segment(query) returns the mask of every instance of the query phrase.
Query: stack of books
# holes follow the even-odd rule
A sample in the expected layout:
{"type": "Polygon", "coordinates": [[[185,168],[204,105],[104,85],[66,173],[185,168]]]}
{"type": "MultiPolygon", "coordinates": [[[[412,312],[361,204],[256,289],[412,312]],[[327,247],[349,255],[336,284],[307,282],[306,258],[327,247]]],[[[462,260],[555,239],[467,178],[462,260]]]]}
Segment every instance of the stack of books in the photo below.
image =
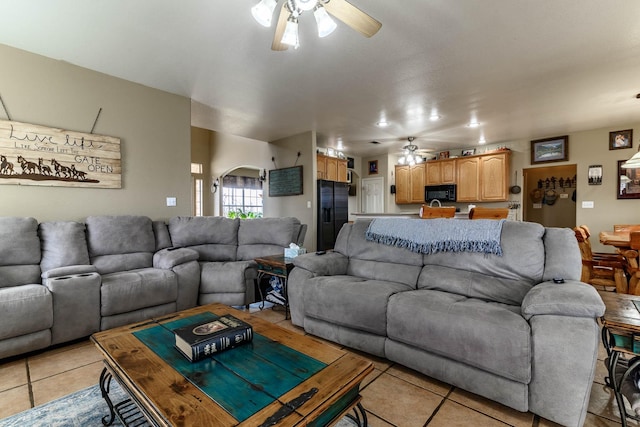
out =
{"type": "Polygon", "coordinates": [[[251,325],[231,315],[223,315],[217,319],[210,321],[196,323],[173,330],[175,337],[175,347],[188,359],[193,362],[197,361],[220,352],[251,341],[253,337],[253,331],[251,325]]]}

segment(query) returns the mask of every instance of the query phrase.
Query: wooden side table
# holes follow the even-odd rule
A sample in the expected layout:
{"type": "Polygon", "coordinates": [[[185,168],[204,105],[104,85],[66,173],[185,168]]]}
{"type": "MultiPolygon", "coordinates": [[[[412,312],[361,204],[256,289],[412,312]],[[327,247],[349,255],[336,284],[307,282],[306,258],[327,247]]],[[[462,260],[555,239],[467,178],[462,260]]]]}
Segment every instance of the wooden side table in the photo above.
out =
{"type": "Polygon", "coordinates": [[[258,264],[258,275],[257,273],[258,288],[263,305],[265,300],[260,283],[261,279],[266,276],[273,276],[281,278],[283,282],[283,296],[285,300],[284,304],[280,304],[284,306],[285,314],[285,319],[289,319],[289,305],[287,287],[288,274],[293,268],[292,258],[285,258],[284,255],[273,255],[253,259],[258,264]]]}
{"type": "Polygon", "coordinates": [[[620,412],[622,426],[627,427],[627,418],[640,421],[640,417],[635,415],[627,414],[621,389],[623,384],[636,369],[640,369],[640,357],[632,363],[628,363],[620,379],[616,379],[616,369],[621,362],[626,361],[625,355],[631,357],[640,356],[640,296],[612,293],[601,293],[602,300],[607,308],[602,319],[602,340],[608,356],[608,377],[605,382],[613,389],[620,412]]]}

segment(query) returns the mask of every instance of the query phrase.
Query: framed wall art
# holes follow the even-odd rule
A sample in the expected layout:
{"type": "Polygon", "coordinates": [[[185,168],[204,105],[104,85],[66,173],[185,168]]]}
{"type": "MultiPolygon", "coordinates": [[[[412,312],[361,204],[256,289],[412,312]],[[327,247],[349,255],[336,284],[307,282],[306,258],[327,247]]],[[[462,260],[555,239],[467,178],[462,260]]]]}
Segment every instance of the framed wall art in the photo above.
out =
{"type": "Polygon", "coordinates": [[[609,133],[609,150],[632,148],[632,144],[633,130],[628,128],[627,130],[615,131],[609,133]]]}
{"type": "Polygon", "coordinates": [[[378,174],[378,162],[377,160],[373,160],[368,162],[369,169],[369,173],[370,175],[374,174],[378,174]]]}
{"type": "Polygon", "coordinates": [[[602,185],[603,169],[602,165],[590,165],[588,169],[588,184],[591,185],[602,185]]]}
{"type": "Polygon", "coordinates": [[[619,160],[617,163],[618,180],[617,184],[617,199],[640,199],[640,168],[630,168],[628,169],[622,168],[622,164],[626,162],[626,160],[619,160]]]}
{"type": "Polygon", "coordinates": [[[464,156],[470,156],[475,154],[475,149],[463,149],[461,155],[464,156]]]}
{"type": "Polygon", "coordinates": [[[568,144],[568,136],[562,136],[531,141],[531,164],[535,164],[553,162],[568,161],[568,153],[569,149],[568,144]]]}

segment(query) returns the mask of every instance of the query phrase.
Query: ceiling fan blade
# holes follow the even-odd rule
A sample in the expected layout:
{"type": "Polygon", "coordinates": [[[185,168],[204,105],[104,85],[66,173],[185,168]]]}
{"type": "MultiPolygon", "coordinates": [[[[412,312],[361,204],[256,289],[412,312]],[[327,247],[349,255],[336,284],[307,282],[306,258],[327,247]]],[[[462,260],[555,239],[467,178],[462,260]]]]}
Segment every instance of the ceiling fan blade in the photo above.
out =
{"type": "Polygon", "coordinates": [[[376,34],[382,25],[381,23],[362,11],[345,0],[330,0],[323,5],[326,8],[327,12],[339,19],[352,28],[367,37],[370,37],[376,34]]]}
{"type": "Polygon", "coordinates": [[[284,44],[281,42],[286,26],[288,18],[291,14],[287,8],[287,1],[285,1],[282,6],[281,10],[280,10],[277,24],[273,40],[271,49],[275,51],[283,51],[288,49],[288,45],[284,44]]]}

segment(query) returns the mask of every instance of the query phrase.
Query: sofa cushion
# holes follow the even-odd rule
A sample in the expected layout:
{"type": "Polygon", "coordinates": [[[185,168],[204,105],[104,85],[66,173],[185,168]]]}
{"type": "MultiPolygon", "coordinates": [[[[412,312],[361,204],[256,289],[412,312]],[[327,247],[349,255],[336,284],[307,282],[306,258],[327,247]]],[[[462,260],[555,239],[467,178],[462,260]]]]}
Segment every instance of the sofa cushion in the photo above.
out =
{"type": "Polygon", "coordinates": [[[246,279],[255,277],[255,273],[256,263],[251,261],[234,261],[232,262],[207,262],[201,263],[201,269],[200,294],[236,292],[244,293],[246,288],[246,279]],[[249,274],[248,269],[254,269],[249,274]]]}
{"type": "Polygon", "coordinates": [[[153,221],[152,224],[156,245],[155,250],[158,251],[172,246],[172,243],[167,224],[163,221],[153,221]]]}
{"type": "MultiPolygon", "coordinates": [[[[502,256],[468,252],[443,252],[424,256],[424,264],[441,266],[463,271],[468,271],[498,278],[511,280],[518,282],[535,284],[542,281],[545,268],[545,250],[543,240],[545,229],[541,224],[513,221],[504,221],[501,237],[502,256]]],[[[460,221],[462,227],[465,221],[460,221]]],[[[486,290],[489,295],[492,291],[486,290]]]]}
{"type": "Polygon", "coordinates": [[[91,258],[102,255],[127,254],[141,252],[147,252],[151,253],[155,251],[156,245],[151,218],[143,216],[136,216],[122,215],[120,216],[91,216],[86,218],[86,228],[89,253],[91,258]]]}
{"type": "Polygon", "coordinates": [[[0,340],[27,334],[51,328],[53,324],[53,314],[52,295],[45,286],[34,284],[27,285],[0,289],[0,313],[2,313],[2,320],[0,323],[0,340]]]}
{"type": "Polygon", "coordinates": [[[40,240],[37,233],[38,225],[36,219],[27,217],[0,217],[0,266],[35,264],[39,264],[41,259],[40,240]]]}
{"type": "Polygon", "coordinates": [[[58,222],[44,222],[39,225],[39,232],[42,249],[42,259],[40,264],[43,272],[55,268],[73,265],[86,265],[90,263],[85,232],[85,224],[71,221],[60,221],[58,222]]]}
{"type": "Polygon", "coordinates": [[[319,276],[309,280],[304,289],[304,300],[314,303],[305,304],[305,315],[339,325],[384,336],[387,329],[387,302],[390,296],[396,293],[413,289],[403,283],[377,280],[369,280],[352,276],[319,276]]]}
{"type": "Polygon", "coordinates": [[[101,298],[101,316],[108,316],[128,312],[144,308],[175,302],[177,298],[177,279],[173,271],[152,268],[144,269],[102,275],[101,298]]]}
{"type": "Polygon", "coordinates": [[[35,264],[36,265],[24,265],[0,266],[0,288],[9,287],[27,284],[33,284],[40,283],[41,270],[39,265],[35,264]]]}
{"type": "Polygon", "coordinates": [[[526,295],[535,284],[532,280],[503,278],[488,275],[475,272],[434,265],[426,265],[422,270],[418,282],[418,288],[443,291],[474,298],[514,305],[520,305],[526,295]]]}
{"type": "Polygon", "coordinates": [[[493,302],[489,302],[449,293],[432,290],[407,291],[390,296],[387,314],[387,334],[389,338],[469,365],[521,383],[528,383],[531,378],[531,331],[529,325],[520,314],[520,307],[493,302]]]}
{"type": "Polygon", "coordinates": [[[232,261],[236,260],[238,240],[238,231],[240,220],[221,217],[172,217],[169,222],[169,230],[173,246],[180,246],[189,247],[197,251],[201,261],[232,261]]]}
{"type": "Polygon", "coordinates": [[[276,245],[283,248],[288,247],[290,243],[294,243],[297,238],[297,233],[299,232],[300,222],[297,218],[291,217],[283,217],[281,218],[263,218],[244,220],[240,221],[238,233],[238,245],[245,245],[265,244],[276,245]],[[296,235],[294,236],[295,229],[296,235]]]}

